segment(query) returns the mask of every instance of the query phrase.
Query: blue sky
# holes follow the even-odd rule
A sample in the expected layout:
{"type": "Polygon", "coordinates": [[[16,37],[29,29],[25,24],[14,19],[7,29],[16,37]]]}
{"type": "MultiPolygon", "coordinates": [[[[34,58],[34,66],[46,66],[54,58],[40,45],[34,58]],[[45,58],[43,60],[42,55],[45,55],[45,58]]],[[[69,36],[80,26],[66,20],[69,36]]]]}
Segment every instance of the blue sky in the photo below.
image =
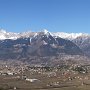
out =
{"type": "Polygon", "coordinates": [[[46,29],[50,31],[51,32],[81,32],[90,33],[90,0],[0,0],[0,28],[3,28],[7,30],[7,31],[14,32],[22,32],[31,30],[32,31],[39,31],[43,29],[46,29]]]}

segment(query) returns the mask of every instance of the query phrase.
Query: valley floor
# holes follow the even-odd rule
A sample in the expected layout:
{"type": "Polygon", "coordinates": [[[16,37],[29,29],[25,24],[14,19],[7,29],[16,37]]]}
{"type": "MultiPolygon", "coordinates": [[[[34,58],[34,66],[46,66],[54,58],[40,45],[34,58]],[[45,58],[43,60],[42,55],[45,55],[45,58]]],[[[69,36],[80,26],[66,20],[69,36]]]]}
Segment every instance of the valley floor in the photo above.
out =
{"type": "Polygon", "coordinates": [[[56,67],[50,68],[52,67],[31,67],[18,69],[20,70],[16,73],[15,74],[15,70],[13,73],[9,70],[12,70],[8,67],[4,67],[3,71],[1,68],[0,73],[0,90],[90,90],[90,73],[89,68],[90,66],[89,65],[87,66],[71,66],[73,67],[65,66],[60,67],[54,68],[56,67]],[[8,70],[5,69],[8,68],[8,70]]]}

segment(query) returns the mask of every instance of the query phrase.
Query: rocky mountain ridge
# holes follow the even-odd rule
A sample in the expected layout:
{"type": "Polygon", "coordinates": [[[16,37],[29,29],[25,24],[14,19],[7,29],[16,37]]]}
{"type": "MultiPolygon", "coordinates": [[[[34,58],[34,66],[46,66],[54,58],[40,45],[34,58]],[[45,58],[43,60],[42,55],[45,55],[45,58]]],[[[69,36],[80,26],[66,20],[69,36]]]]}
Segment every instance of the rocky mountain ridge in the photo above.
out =
{"type": "Polygon", "coordinates": [[[11,39],[17,39],[23,37],[23,38],[27,38],[31,36],[34,36],[40,33],[40,32],[44,32],[46,35],[48,32],[51,34],[53,35],[52,36],[60,37],[66,39],[72,40],[77,38],[80,37],[90,37],[90,35],[86,33],[72,33],[58,32],[54,33],[54,32],[51,33],[52,32],[50,32],[45,29],[43,31],[37,32],[32,32],[30,31],[19,33],[8,32],[3,29],[0,29],[0,40],[11,39]]]}
{"type": "MultiPolygon", "coordinates": [[[[75,62],[79,62],[77,63],[85,62],[89,59],[87,58],[89,50],[89,49],[84,52],[84,51],[86,48],[86,45],[85,48],[84,48],[82,47],[83,45],[81,44],[85,44],[84,45],[88,44],[88,46],[90,45],[89,42],[87,44],[86,40],[89,39],[89,36],[88,34],[76,34],[75,38],[73,33],[71,36],[69,36],[70,34],[66,36],[65,37],[66,38],[62,38],[63,34],[60,36],[54,33],[51,33],[46,30],[39,32],[32,32],[16,33],[8,33],[5,31],[1,30],[0,33],[1,34],[0,41],[0,60],[17,60],[26,61],[30,63],[31,64],[38,64],[51,65],[55,65],[60,64],[64,62],[65,64],[68,61],[72,62],[71,61],[72,59],[73,63],[75,62]],[[79,39],[83,36],[84,37],[83,39],[79,39]],[[88,37],[88,38],[85,39],[85,37],[88,37]],[[72,36],[72,40],[71,38],[72,36]],[[82,43],[81,42],[82,40],[82,43]]],[[[66,35],[66,33],[64,34],[66,35]]]]}

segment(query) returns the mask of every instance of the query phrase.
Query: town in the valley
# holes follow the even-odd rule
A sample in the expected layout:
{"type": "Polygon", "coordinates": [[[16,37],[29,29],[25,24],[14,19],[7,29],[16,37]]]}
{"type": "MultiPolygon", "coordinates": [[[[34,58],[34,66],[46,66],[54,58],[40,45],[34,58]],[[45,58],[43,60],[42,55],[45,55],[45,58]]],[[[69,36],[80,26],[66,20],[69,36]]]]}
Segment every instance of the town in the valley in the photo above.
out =
{"type": "Polygon", "coordinates": [[[28,64],[24,64],[20,62],[16,63],[12,64],[14,63],[3,62],[5,61],[0,61],[0,90],[73,90],[71,89],[76,90],[89,90],[90,88],[90,65],[80,65],[76,64],[68,65],[60,65],[62,66],[58,65],[57,67],[44,66],[38,65],[31,66],[28,64]]]}

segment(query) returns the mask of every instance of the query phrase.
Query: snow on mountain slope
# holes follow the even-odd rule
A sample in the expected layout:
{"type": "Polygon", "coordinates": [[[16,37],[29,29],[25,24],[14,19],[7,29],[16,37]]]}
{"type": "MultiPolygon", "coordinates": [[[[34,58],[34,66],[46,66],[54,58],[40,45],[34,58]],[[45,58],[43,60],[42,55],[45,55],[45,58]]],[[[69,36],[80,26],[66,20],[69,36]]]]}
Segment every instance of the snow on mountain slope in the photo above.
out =
{"type": "Polygon", "coordinates": [[[50,33],[48,30],[44,29],[43,31],[39,32],[31,32],[31,31],[20,33],[6,32],[5,30],[1,29],[0,32],[0,40],[9,39],[13,39],[22,38],[20,37],[25,38],[30,37],[34,37],[38,35],[39,35],[39,33],[43,32],[44,34],[48,36],[49,35],[55,36],[56,37],[60,37],[66,39],[72,40],[78,38],[79,37],[83,37],[83,39],[89,37],[90,37],[90,35],[86,33],[66,33],[62,32],[50,33]]]}
{"type": "Polygon", "coordinates": [[[31,31],[27,32],[19,33],[8,32],[3,29],[0,29],[0,40],[10,39],[14,39],[15,40],[19,38],[23,38],[32,36],[36,33],[34,32],[29,32],[31,31]]]}
{"type": "Polygon", "coordinates": [[[58,33],[53,33],[54,36],[57,36],[62,38],[71,40],[75,39],[79,37],[86,37],[90,36],[89,34],[85,33],[68,33],[60,32],[56,32],[58,33]]]}
{"type": "Polygon", "coordinates": [[[5,30],[1,29],[0,32],[0,40],[9,39],[17,39],[18,37],[18,33],[6,32],[5,30]]]}

